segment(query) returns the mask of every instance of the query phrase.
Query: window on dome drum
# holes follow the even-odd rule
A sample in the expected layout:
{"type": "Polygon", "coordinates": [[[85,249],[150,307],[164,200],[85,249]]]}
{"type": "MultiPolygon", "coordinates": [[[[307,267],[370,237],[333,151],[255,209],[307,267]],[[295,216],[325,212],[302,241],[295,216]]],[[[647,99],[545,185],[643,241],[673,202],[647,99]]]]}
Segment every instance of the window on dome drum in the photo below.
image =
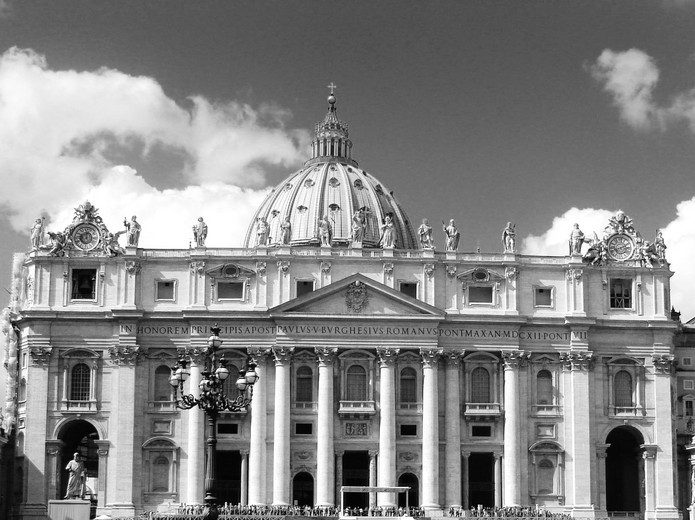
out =
{"type": "Polygon", "coordinates": [[[476,367],[471,373],[471,403],[491,403],[490,386],[490,374],[484,367],[476,367]]]}
{"type": "Polygon", "coordinates": [[[243,300],[244,296],[244,282],[236,281],[217,281],[217,300],[243,300]]]}
{"type": "Polygon", "coordinates": [[[367,374],[365,368],[359,365],[353,365],[348,368],[346,375],[346,393],[347,401],[367,401],[367,374]]]}
{"type": "Polygon", "coordinates": [[[418,286],[417,282],[399,282],[399,291],[404,294],[413,298],[417,298],[417,290],[418,286]]]}
{"type": "Polygon", "coordinates": [[[468,286],[468,300],[469,304],[493,304],[493,286],[468,286]]]}
{"type": "Polygon", "coordinates": [[[72,280],[71,299],[76,300],[96,300],[96,291],[97,269],[72,269],[72,280]]]}
{"type": "Polygon", "coordinates": [[[314,280],[296,280],[296,297],[298,298],[306,294],[310,293],[314,291],[314,284],[315,284],[314,280]]]}
{"type": "Polygon", "coordinates": [[[311,368],[307,366],[301,366],[297,369],[296,376],[296,399],[297,407],[306,407],[306,403],[313,403],[313,372],[311,368]]]}
{"type": "Polygon", "coordinates": [[[610,308],[615,309],[632,309],[632,279],[615,278],[610,280],[610,296],[609,298],[610,308]]]}
{"type": "Polygon", "coordinates": [[[615,374],[614,383],[614,401],[616,408],[633,408],[633,394],[632,377],[626,370],[620,370],[615,374]]]}
{"type": "Polygon", "coordinates": [[[537,387],[537,404],[542,405],[549,405],[553,403],[553,389],[552,374],[547,370],[542,370],[538,372],[536,379],[537,387]]]}
{"type": "Polygon", "coordinates": [[[175,301],[176,297],[176,280],[158,280],[156,283],[156,292],[155,299],[158,301],[175,301]]]}
{"type": "Polygon", "coordinates": [[[165,365],[161,365],[155,370],[154,381],[154,401],[165,402],[172,401],[172,387],[169,381],[171,376],[171,369],[165,365]]]}
{"type": "Polygon", "coordinates": [[[534,296],[534,307],[553,307],[553,288],[549,287],[535,287],[534,296]]]}
{"type": "Polygon", "coordinates": [[[417,401],[417,375],[415,370],[411,367],[402,368],[400,375],[400,408],[415,408],[417,401]]]}
{"type": "Polygon", "coordinates": [[[70,383],[70,401],[88,401],[90,397],[90,388],[91,372],[89,367],[83,363],[78,363],[72,368],[70,383]]]}

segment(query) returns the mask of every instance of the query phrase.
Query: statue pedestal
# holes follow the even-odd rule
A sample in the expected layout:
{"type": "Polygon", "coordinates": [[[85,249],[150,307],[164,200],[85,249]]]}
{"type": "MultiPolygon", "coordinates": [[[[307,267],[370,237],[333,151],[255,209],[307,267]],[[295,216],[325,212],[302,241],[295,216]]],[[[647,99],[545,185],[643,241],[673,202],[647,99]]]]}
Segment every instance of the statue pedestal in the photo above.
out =
{"type": "Polygon", "coordinates": [[[320,256],[331,256],[332,254],[332,246],[322,245],[320,249],[320,256]]]}
{"type": "Polygon", "coordinates": [[[391,248],[385,247],[384,249],[383,247],[382,257],[387,258],[392,258],[394,255],[394,250],[391,246],[391,248]]]}
{"type": "Polygon", "coordinates": [[[357,256],[361,257],[362,255],[362,242],[356,242],[351,245],[350,250],[350,256],[357,256]]]}
{"type": "Polygon", "coordinates": [[[89,520],[90,516],[90,503],[88,500],[72,499],[67,499],[65,500],[49,500],[48,505],[48,520],[89,520]]]}
{"type": "Polygon", "coordinates": [[[430,248],[426,249],[422,249],[422,257],[425,258],[434,258],[435,256],[435,250],[430,248]]]}

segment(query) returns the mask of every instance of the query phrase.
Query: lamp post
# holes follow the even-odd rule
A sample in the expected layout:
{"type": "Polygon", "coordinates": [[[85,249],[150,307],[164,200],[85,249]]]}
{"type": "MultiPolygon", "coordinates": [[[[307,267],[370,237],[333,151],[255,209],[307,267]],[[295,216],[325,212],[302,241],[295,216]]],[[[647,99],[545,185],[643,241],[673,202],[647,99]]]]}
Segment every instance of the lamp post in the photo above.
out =
{"type": "Polygon", "coordinates": [[[204,501],[207,509],[206,520],[216,520],[219,514],[216,502],[216,451],[217,437],[216,424],[219,413],[224,411],[239,412],[245,410],[251,403],[254,385],[259,377],[255,370],[255,363],[249,362],[246,369],[241,369],[236,382],[238,393],[237,397],[225,395],[223,386],[230,374],[223,356],[218,359],[218,351],[223,341],[219,337],[221,328],[216,325],[211,328],[212,335],[208,339],[204,358],[205,362],[199,387],[199,397],[184,393],[183,385],[190,374],[187,370],[187,361],[182,356],[172,368],[170,383],[174,388],[176,407],[182,409],[190,409],[197,406],[205,412],[207,418],[206,425],[207,432],[206,441],[205,496],[204,501]]]}

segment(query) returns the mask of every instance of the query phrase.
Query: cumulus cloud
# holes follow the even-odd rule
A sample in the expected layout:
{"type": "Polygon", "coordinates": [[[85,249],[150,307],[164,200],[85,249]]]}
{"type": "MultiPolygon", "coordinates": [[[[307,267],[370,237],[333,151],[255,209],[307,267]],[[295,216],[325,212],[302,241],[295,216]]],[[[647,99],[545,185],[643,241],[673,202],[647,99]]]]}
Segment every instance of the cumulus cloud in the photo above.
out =
{"type": "MultiPolygon", "coordinates": [[[[675,274],[671,279],[671,293],[672,305],[681,313],[684,322],[695,316],[695,303],[691,295],[691,289],[695,284],[695,273],[692,268],[692,259],[695,255],[695,198],[682,202],[677,207],[677,217],[661,230],[667,246],[666,255],[671,267],[675,274]]],[[[523,239],[521,245],[521,254],[536,255],[568,255],[568,239],[574,223],[578,223],[587,238],[592,238],[594,233],[601,237],[610,217],[616,214],[617,210],[571,208],[562,215],[554,218],[550,228],[541,235],[530,235],[523,239]]],[[[641,230],[638,223],[637,228],[647,240],[652,240],[656,230],[641,230]]]]}
{"type": "Polygon", "coordinates": [[[56,222],[61,220],[66,207],[72,208],[87,198],[106,215],[138,215],[144,226],[140,244],[146,247],[163,245],[162,234],[186,244],[192,222],[201,214],[210,218],[210,243],[216,241],[217,230],[227,229],[224,245],[230,245],[243,234],[250,208],[255,208],[265,193],[264,166],[272,165],[292,167],[304,159],[309,140],[308,132],[286,128],[288,112],[271,104],[255,108],[241,102],[213,103],[200,96],[189,97],[190,107],[183,107],[168,96],[153,78],[132,76],[116,70],[104,68],[94,71],[51,70],[44,57],[31,50],[12,48],[0,56],[0,151],[0,177],[4,186],[0,193],[0,208],[9,218],[14,230],[24,231],[39,213],[49,214],[56,222]],[[175,151],[183,157],[181,171],[171,173],[184,176],[190,188],[157,190],[132,169],[111,161],[108,151],[115,145],[126,146],[134,140],[143,144],[141,153],[146,156],[154,145],[175,151]]]}

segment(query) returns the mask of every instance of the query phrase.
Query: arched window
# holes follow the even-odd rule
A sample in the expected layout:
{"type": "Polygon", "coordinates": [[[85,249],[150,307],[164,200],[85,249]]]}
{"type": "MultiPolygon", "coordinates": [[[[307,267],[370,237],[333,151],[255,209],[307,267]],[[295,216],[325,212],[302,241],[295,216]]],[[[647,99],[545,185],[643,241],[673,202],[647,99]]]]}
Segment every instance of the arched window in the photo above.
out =
{"type": "Polygon", "coordinates": [[[160,455],[154,459],[152,471],[152,492],[169,492],[170,461],[166,456],[160,455]]]}
{"type": "Polygon", "coordinates": [[[227,368],[229,372],[229,375],[223,384],[223,391],[227,396],[229,398],[235,398],[238,393],[238,389],[235,382],[239,379],[240,373],[239,374],[240,369],[235,365],[227,362],[227,368]]]}
{"type": "Polygon", "coordinates": [[[537,404],[545,405],[549,405],[553,403],[553,386],[551,373],[547,370],[542,370],[538,372],[536,379],[537,387],[537,404]]]}
{"type": "Polygon", "coordinates": [[[365,368],[359,365],[351,365],[347,371],[347,386],[346,396],[348,401],[367,401],[367,374],[365,368]]]}
{"type": "Polygon", "coordinates": [[[155,370],[154,385],[154,401],[172,401],[172,387],[169,381],[171,374],[171,369],[165,365],[161,365],[155,370]]]}
{"type": "Polygon", "coordinates": [[[306,366],[302,366],[297,369],[296,376],[296,402],[313,402],[313,373],[310,367],[306,366]]]}
{"type": "Polygon", "coordinates": [[[417,403],[417,378],[416,371],[411,367],[405,367],[400,374],[400,403],[417,403]]]}
{"type": "Polygon", "coordinates": [[[615,406],[621,408],[633,407],[632,377],[627,371],[622,370],[616,373],[614,381],[614,398],[615,406]]]}
{"type": "Polygon", "coordinates": [[[491,403],[490,386],[490,374],[484,367],[476,367],[471,373],[471,403],[491,403]]]}
{"type": "Polygon", "coordinates": [[[90,379],[91,375],[90,368],[84,363],[78,363],[72,369],[70,381],[70,400],[75,401],[88,401],[90,397],[90,379]]]}
{"type": "Polygon", "coordinates": [[[546,458],[545,458],[538,462],[537,478],[538,494],[541,495],[545,495],[554,494],[555,467],[552,461],[546,458]]]}

